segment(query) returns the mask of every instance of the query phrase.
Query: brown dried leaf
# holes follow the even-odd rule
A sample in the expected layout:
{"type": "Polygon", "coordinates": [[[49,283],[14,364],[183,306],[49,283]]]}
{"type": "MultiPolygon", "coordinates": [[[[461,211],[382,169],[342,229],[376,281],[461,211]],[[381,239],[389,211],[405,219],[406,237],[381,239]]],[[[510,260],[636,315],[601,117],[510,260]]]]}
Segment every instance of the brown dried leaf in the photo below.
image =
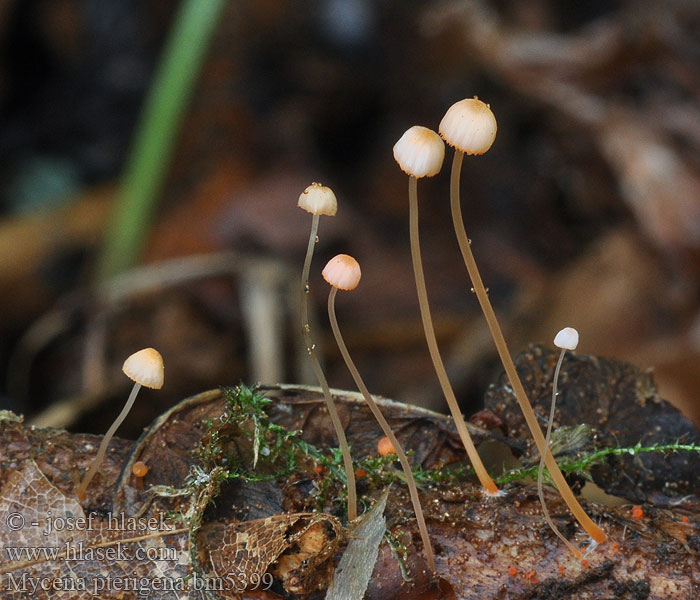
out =
{"type": "MultiPolygon", "coordinates": [[[[304,596],[326,584],[329,569],[342,532],[339,521],[332,516],[320,513],[278,515],[240,523],[222,522],[208,523],[198,530],[195,536],[195,542],[200,551],[201,556],[198,562],[207,570],[206,577],[232,582],[239,582],[237,589],[264,587],[260,582],[265,582],[264,576],[269,570],[289,593],[304,596]]],[[[225,598],[237,598],[236,593],[230,592],[221,594],[225,598]]]]}
{"type": "MultiPolygon", "coordinates": [[[[50,483],[32,460],[27,460],[7,478],[0,492],[0,543],[4,551],[0,568],[0,586],[5,600],[20,600],[30,596],[39,600],[79,600],[91,598],[118,599],[137,597],[142,590],[148,590],[152,599],[172,598],[172,589],[187,589],[186,577],[189,569],[186,529],[178,529],[166,519],[143,523],[115,514],[116,522],[95,513],[86,515],[78,501],[65,495],[50,483]]],[[[196,594],[190,598],[202,597],[196,594]]]]}

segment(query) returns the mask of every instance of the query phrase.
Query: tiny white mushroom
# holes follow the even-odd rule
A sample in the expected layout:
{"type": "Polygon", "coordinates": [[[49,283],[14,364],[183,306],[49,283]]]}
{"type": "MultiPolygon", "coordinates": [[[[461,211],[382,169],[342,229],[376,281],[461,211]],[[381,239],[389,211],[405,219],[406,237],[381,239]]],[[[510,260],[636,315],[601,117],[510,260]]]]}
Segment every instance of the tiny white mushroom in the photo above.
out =
{"type": "Polygon", "coordinates": [[[553,341],[554,345],[563,350],[575,350],[578,344],[579,338],[578,330],[570,327],[566,327],[557,333],[553,341]]]}
{"type": "MultiPolygon", "coordinates": [[[[556,399],[558,392],[558,381],[561,368],[566,350],[573,350],[578,346],[579,336],[577,329],[566,327],[558,332],[555,337],[553,342],[561,351],[555,369],[553,380],[551,404],[549,417],[545,437],[545,448],[549,449],[551,434],[556,406],[556,399]]],[[[561,533],[556,525],[551,518],[544,499],[543,487],[543,474],[545,463],[545,453],[541,453],[540,463],[539,463],[537,484],[538,494],[542,507],[544,517],[549,526],[552,530],[570,549],[576,555],[580,554],[577,548],[561,533]]],[[[593,541],[596,545],[598,542],[593,537],[593,541]]]]}

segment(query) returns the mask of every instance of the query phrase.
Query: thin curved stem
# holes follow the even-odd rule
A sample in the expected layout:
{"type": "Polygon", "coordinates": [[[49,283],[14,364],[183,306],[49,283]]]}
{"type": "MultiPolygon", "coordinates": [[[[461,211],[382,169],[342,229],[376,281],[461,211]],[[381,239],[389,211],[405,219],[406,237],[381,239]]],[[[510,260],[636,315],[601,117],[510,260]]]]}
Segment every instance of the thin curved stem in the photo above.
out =
{"type": "Polygon", "coordinates": [[[77,496],[81,501],[85,499],[88,485],[101,465],[107,450],[109,443],[120,425],[124,420],[131,409],[141,386],[140,384],[135,383],[129,396],[122,410],[110,427],[104,436],[100,445],[97,453],[91,465],[83,479],[77,491],[77,496]]]}
{"type": "Polygon", "coordinates": [[[357,498],[353,464],[349,448],[341,422],[324,373],[315,352],[315,345],[312,338],[308,314],[308,304],[309,286],[308,282],[310,267],[316,240],[319,219],[319,215],[313,215],[312,226],[301,279],[301,321],[303,337],[309,354],[316,377],[323,392],[328,412],[338,439],[343,459],[347,482],[348,508],[348,519],[351,521],[357,518],[357,498]]]}
{"type": "MultiPolygon", "coordinates": [[[[536,417],[519,377],[479,273],[464,226],[462,217],[459,192],[459,182],[463,153],[456,150],[452,166],[450,191],[452,215],[455,229],[464,261],[470,276],[474,290],[486,320],[508,379],[539,451],[545,458],[545,463],[562,497],[576,519],[597,544],[606,542],[606,535],[590,518],[585,512],[574,495],[557,465],[556,461],[547,446],[536,417]]],[[[575,554],[580,557],[581,553],[577,550],[575,554]]]]}
{"type": "Polygon", "coordinates": [[[307,299],[310,292],[309,283],[309,279],[310,267],[315,247],[319,223],[319,215],[313,215],[312,220],[312,224],[301,278],[300,301],[301,318],[302,330],[307,347],[311,349],[312,343],[310,329],[308,303],[307,299]]]}
{"type": "Polygon", "coordinates": [[[347,366],[357,386],[384,433],[392,443],[400,462],[405,475],[418,526],[423,544],[427,562],[430,569],[435,572],[435,564],[434,555],[416,486],[410,464],[402,447],[395,436],[393,431],[370,394],[355,364],[350,355],[338,325],[335,310],[335,299],[338,289],[332,286],[328,300],[328,312],[331,325],[337,344],[347,366]]]}
{"type": "Polygon", "coordinates": [[[455,423],[462,442],[479,479],[486,492],[492,495],[498,493],[498,488],[487,472],[478,454],[458,405],[454,392],[451,386],[438,348],[430,311],[422,263],[419,238],[417,192],[417,179],[410,175],[409,180],[410,233],[412,260],[423,326],[431,358],[444,395],[455,423]]]}
{"type": "MultiPolygon", "coordinates": [[[[551,518],[545,502],[543,490],[543,475],[545,463],[545,455],[541,454],[538,470],[537,488],[539,497],[542,507],[544,518],[552,530],[565,544],[575,555],[580,551],[561,533],[551,518]]],[[[549,448],[552,426],[555,413],[559,374],[566,350],[562,347],[555,370],[554,375],[550,413],[545,438],[545,444],[548,450],[549,448]]]]}

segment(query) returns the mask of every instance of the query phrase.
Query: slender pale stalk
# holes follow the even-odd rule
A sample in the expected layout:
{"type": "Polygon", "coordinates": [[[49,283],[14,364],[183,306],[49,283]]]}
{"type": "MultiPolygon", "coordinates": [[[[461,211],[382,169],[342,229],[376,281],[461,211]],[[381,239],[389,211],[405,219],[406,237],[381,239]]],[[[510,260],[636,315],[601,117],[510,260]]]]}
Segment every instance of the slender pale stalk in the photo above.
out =
{"type": "Polygon", "coordinates": [[[327,380],[316,355],[308,315],[309,273],[318,229],[319,215],[313,215],[312,225],[301,281],[301,321],[303,336],[312,364],[315,373],[323,392],[329,414],[339,441],[339,445],[342,453],[347,482],[348,508],[348,519],[351,521],[357,518],[357,498],[353,464],[350,451],[336,407],[331,395],[327,380]]]}
{"type": "MultiPolygon", "coordinates": [[[[542,484],[543,484],[543,474],[545,463],[545,455],[541,454],[538,472],[538,477],[537,484],[538,494],[542,507],[544,518],[552,530],[565,544],[575,555],[580,551],[560,532],[551,518],[545,502],[542,484]]],[[[545,444],[548,450],[551,435],[551,431],[556,407],[556,400],[558,385],[558,379],[566,348],[562,348],[555,368],[550,413],[545,438],[545,444]]]]}
{"type": "MultiPolygon", "coordinates": [[[[574,516],[583,528],[597,544],[606,542],[606,534],[590,519],[581,506],[568,485],[546,443],[534,412],[525,392],[510,354],[481,278],[470,247],[470,243],[464,227],[461,210],[459,190],[459,184],[463,153],[455,149],[451,175],[450,195],[453,221],[460,248],[478,300],[497,348],[498,353],[509,381],[540,454],[544,457],[546,465],[559,492],[574,516]]],[[[580,558],[581,554],[576,548],[575,553],[580,558]]]]}
{"type": "Polygon", "coordinates": [[[335,299],[338,288],[331,286],[328,301],[328,310],[331,326],[338,346],[346,364],[357,386],[374,416],[380,425],[384,433],[390,440],[395,450],[405,475],[410,495],[423,544],[427,562],[430,569],[435,572],[435,564],[434,555],[426,525],[416,485],[409,461],[402,447],[395,436],[393,431],[370,394],[358,370],[349,353],[338,325],[335,310],[335,299]]]}
{"type": "Polygon", "coordinates": [[[117,429],[125,419],[130,410],[141,387],[139,383],[135,383],[124,407],[103,438],[96,455],[89,469],[83,479],[77,491],[77,496],[81,501],[85,499],[88,485],[101,465],[107,450],[109,443],[117,429]]]}
{"type": "Polygon", "coordinates": [[[465,448],[479,480],[487,493],[493,495],[498,494],[498,488],[487,472],[480,458],[472,440],[458,405],[455,395],[450,383],[438,348],[430,311],[422,263],[419,239],[417,191],[417,179],[410,175],[409,180],[410,233],[412,260],[423,326],[431,358],[439,381],[462,442],[465,448]]]}

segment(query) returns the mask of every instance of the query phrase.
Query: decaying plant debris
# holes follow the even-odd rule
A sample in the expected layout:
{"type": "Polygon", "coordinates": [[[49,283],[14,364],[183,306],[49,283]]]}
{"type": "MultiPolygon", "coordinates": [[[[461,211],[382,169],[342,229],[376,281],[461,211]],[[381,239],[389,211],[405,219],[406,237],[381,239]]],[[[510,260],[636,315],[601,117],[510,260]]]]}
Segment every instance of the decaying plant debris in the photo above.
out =
{"type": "MultiPolygon", "coordinates": [[[[146,561],[138,566],[139,575],[148,578],[230,573],[248,581],[269,571],[274,579],[271,588],[246,591],[242,598],[322,598],[348,537],[344,522],[341,458],[328,449],[335,442],[319,389],[273,385],[259,390],[268,400],[241,387],[238,392],[214,390],[189,398],[157,419],[135,444],[116,440],[81,509],[74,491],[97,446],[95,437],[29,428],[8,413],[0,421],[0,517],[16,511],[70,510],[76,516],[94,511],[99,524],[108,511],[146,517],[166,516],[176,529],[167,535],[152,535],[134,543],[178,550],[177,561],[146,561]],[[132,474],[131,466],[139,459],[151,467],[142,482],[132,474]]],[[[591,466],[590,474],[598,486],[621,497],[621,505],[586,503],[586,509],[605,530],[611,540],[580,565],[545,525],[533,481],[510,473],[500,478],[505,495],[491,500],[483,496],[469,471],[457,468],[467,461],[450,418],[383,399],[382,408],[402,444],[412,451],[432,541],[441,582],[427,576],[408,494],[398,468],[376,456],[376,442],[383,435],[359,395],[336,391],[340,415],[357,462],[367,473],[358,478],[358,492],[369,504],[393,480],[386,508],[387,530],[365,598],[567,598],[688,599],[700,594],[700,477],[698,451],[640,452],[623,458],[613,455],[591,466]],[[643,502],[643,518],[633,517],[630,504],[643,502]]],[[[622,363],[573,354],[564,363],[558,416],[560,463],[575,461],[600,448],[677,443],[697,446],[700,435],[678,412],[656,396],[650,376],[622,363]],[[567,425],[589,425],[584,441],[566,445],[567,425]]],[[[476,443],[509,448],[528,467],[536,463],[508,387],[500,384],[490,390],[487,409],[476,421],[493,429],[472,428],[476,443]]],[[[0,579],[5,587],[8,573],[50,576],[125,573],[132,563],[77,563],[35,561],[31,564],[10,563],[2,556],[0,579]]],[[[555,354],[534,346],[519,357],[518,366],[538,414],[545,415],[555,354]]],[[[559,497],[552,490],[546,495],[550,512],[564,533],[578,544],[586,543],[559,497]]],[[[0,527],[1,545],[38,544],[41,536],[30,529],[17,534],[0,527]]],[[[94,545],[115,543],[124,532],[108,532],[101,528],[75,535],[94,545]]],[[[72,599],[89,597],[74,591],[34,597],[72,599]]],[[[135,592],[102,594],[102,598],[138,598],[135,592]]],[[[238,592],[214,592],[209,597],[238,598],[238,592]]],[[[25,598],[23,594],[4,591],[2,598],[25,598]]],[[[151,598],[169,598],[168,593],[153,591],[151,598]]],[[[205,598],[203,591],[180,597],[205,598]]]]}

